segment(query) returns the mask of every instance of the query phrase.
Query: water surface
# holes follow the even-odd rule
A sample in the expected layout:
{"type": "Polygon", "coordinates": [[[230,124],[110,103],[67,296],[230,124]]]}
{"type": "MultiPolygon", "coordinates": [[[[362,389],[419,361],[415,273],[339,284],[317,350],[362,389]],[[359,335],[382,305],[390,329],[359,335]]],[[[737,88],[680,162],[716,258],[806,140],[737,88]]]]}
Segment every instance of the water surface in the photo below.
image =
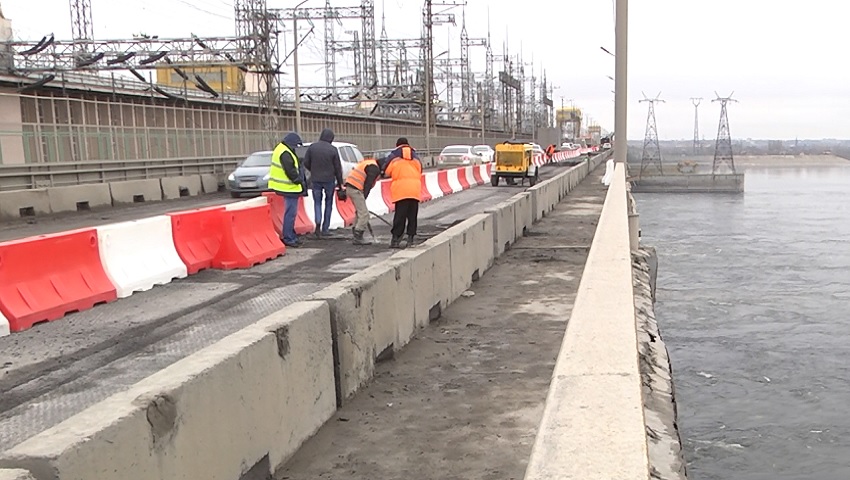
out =
{"type": "Polygon", "coordinates": [[[673,362],[679,416],[691,480],[850,479],[850,168],[751,169],[746,172],[746,192],[741,195],[713,195],[637,194],[643,243],[656,246],[660,257],[656,313],[673,362]]]}

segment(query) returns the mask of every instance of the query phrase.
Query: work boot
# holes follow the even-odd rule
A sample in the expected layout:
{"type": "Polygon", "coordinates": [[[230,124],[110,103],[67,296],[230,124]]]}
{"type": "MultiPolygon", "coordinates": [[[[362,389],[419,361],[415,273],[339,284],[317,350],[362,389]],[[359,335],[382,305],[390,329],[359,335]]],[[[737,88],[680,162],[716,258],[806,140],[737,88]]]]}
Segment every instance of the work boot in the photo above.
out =
{"type": "Polygon", "coordinates": [[[409,247],[414,245],[415,237],[415,235],[408,235],[407,242],[407,246],[409,247]]]}
{"type": "Polygon", "coordinates": [[[314,232],[314,235],[317,240],[322,238],[321,226],[317,226],[314,232]]]}
{"type": "Polygon", "coordinates": [[[401,239],[400,237],[396,237],[394,236],[391,241],[390,246],[391,249],[397,249],[401,248],[400,241],[401,243],[401,239]]]}
{"type": "Polygon", "coordinates": [[[354,232],[354,237],[353,244],[356,245],[370,245],[373,243],[372,242],[364,238],[364,231],[360,231],[356,230],[354,232]]]}

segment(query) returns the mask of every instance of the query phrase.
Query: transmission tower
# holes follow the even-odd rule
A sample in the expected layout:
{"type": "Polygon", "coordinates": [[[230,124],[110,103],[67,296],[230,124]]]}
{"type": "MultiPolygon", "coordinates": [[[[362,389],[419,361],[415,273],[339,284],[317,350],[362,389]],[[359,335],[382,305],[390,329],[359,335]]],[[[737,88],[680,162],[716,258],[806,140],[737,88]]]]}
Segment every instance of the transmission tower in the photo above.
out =
{"type": "Polygon", "coordinates": [[[93,40],[93,27],[91,5],[91,0],[70,0],[70,8],[72,27],[72,40],[93,40]]]}
{"type": "Polygon", "coordinates": [[[721,97],[715,92],[718,97],[711,102],[721,102],[721,110],[713,164],[713,174],[719,174],[723,166],[728,166],[732,173],[736,174],[733,157],[733,153],[731,136],[727,111],[727,103],[738,101],[731,98],[734,92],[727,97],[721,97]]]}
{"type": "Polygon", "coordinates": [[[660,102],[665,103],[660,98],[660,93],[654,98],[649,100],[644,93],[644,99],[639,101],[641,103],[645,102],[649,104],[648,106],[647,125],[642,155],[640,176],[643,176],[644,171],[651,165],[656,167],[660,175],[663,175],[663,168],[655,116],[655,104],[660,102]]]}
{"type": "Polygon", "coordinates": [[[697,98],[692,97],[691,100],[695,108],[694,127],[693,154],[696,155],[701,152],[701,144],[699,138],[699,121],[698,108],[700,104],[703,99],[701,97],[697,98]]]}
{"type": "Polygon", "coordinates": [[[456,26],[455,16],[451,13],[439,12],[434,11],[435,7],[447,10],[457,6],[466,6],[466,0],[451,1],[433,0],[425,0],[423,11],[424,40],[423,59],[425,66],[425,85],[423,101],[425,108],[424,118],[426,142],[426,149],[430,149],[431,126],[434,122],[434,87],[434,56],[433,51],[434,37],[433,26],[449,23],[456,26]]]}

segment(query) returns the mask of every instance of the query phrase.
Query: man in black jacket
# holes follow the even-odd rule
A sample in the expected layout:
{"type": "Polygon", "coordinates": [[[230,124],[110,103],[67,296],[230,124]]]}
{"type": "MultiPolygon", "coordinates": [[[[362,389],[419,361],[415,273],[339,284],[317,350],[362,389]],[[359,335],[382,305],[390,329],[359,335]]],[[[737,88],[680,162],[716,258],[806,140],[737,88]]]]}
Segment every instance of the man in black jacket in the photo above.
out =
{"type": "Polygon", "coordinates": [[[310,171],[312,184],[316,229],[316,237],[329,236],[329,229],[334,200],[334,192],[337,187],[342,188],[343,184],[341,162],[337,148],[332,145],[335,136],[332,130],[327,128],[322,131],[318,141],[310,145],[305,154],[304,164],[306,169],[310,171]],[[321,209],[324,200],[324,213],[321,209]]]}

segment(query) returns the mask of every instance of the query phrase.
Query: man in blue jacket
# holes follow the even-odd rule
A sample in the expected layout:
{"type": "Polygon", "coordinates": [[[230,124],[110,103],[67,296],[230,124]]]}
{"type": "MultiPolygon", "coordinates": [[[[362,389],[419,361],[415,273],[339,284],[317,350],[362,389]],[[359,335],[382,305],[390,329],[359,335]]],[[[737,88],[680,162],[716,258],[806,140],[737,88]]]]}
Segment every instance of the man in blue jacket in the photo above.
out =
{"type": "Polygon", "coordinates": [[[325,128],[321,133],[318,141],[310,145],[305,154],[304,165],[311,175],[313,197],[316,228],[315,233],[318,238],[330,235],[329,229],[334,202],[334,193],[337,187],[343,189],[343,184],[341,160],[337,148],[331,144],[335,137],[333,130],[325,128]],[[324,213],[322,208],[324,202],[324,213]]]}

